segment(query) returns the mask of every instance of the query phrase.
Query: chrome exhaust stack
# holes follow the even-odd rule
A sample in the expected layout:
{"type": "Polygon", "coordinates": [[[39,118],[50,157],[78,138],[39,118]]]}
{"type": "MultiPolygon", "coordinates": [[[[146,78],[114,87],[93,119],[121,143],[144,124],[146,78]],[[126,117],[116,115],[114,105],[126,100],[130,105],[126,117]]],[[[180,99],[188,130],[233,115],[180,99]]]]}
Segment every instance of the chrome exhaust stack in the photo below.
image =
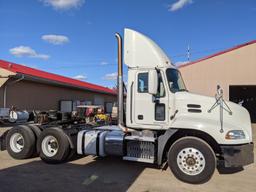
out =
{"type": "Polygon", "coordinates": [[[118,48],[118,75],[117,79],[118,91],[118,125],[122,130],[126,132],[127,130],[128,129],[124,127],[124,95],[123,90],[124,92],[123,85],[123,72],[122,55],[122,38],[120,34],[118,33],[116,33],[115,36],[117,38],[118,48]]]}

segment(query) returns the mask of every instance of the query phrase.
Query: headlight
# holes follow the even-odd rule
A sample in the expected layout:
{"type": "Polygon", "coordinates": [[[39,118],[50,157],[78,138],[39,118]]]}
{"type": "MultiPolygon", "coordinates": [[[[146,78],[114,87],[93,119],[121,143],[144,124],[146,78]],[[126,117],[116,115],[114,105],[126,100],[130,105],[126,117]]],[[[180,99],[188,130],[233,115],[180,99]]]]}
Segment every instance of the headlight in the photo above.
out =
{"type": "Polygon", "coordinates": [[[230,140],[237,139],[245,139],[245,135],[243,131],[241,130],[234,130],[227,132],[226,136],[225,137],[225,138],[230,140]]]}

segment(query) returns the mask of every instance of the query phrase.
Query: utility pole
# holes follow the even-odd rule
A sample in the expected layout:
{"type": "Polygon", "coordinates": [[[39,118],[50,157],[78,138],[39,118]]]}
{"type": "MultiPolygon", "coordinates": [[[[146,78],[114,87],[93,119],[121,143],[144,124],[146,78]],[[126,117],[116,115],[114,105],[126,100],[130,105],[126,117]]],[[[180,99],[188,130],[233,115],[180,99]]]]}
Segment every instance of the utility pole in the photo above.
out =
{"type": "Polygon", "coordinates": [[[188,43],[187,52],[187,61],[190,62],[191,53],[190,52],[190,45],[188,43]]]}

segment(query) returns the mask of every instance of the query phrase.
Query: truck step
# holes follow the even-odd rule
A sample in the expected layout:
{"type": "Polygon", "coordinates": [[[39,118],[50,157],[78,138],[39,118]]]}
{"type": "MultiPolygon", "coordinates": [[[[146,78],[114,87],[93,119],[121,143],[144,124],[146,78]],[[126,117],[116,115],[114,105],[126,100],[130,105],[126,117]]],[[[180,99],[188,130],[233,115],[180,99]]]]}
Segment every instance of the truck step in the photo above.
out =
{"type": "Polygon", "coordinates": [[[156,153],[155,148],[156,150],[155,143],[155,139],[154,137],[136,136],[127,136],[125,137],[126,149],[126,155],[122,158],[125,160],[133,161],[150,163],[154,163],[155,161],[155,155],[156,153]]]}
{"type": "Polygon", "coordinates": [[[125,140],[129,140],[144,141],[151,142],[155,142],[156,138],[152,137],[144,136],[127,136],[126,135],[125,140]]]}
{"type": "Polygon", "coordinates": [[[139,158],[136,157],[125,156],[124,155],[123,160],[133,161],[140,162],[150,163],[152,164],[156,161],[153,159],[139,158]]]}

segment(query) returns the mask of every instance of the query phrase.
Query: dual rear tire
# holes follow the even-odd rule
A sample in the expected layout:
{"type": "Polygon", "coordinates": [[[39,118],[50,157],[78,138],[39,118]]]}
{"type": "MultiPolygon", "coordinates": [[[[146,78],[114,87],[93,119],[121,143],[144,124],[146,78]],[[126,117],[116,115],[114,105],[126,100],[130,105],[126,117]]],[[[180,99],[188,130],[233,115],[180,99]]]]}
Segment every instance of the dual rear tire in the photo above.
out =
{"type": "Polygon", "coordinates": [[[70,144],[67,136],[64,131],[58,128],[48,128],[39,134],[34,133],[32,129],[26,126],[19,126],[13,128],[8,131],[6,138],[6,146],[7,150],[11,157],[15,159],[27,159],[33,157],[38,156],[47,163],[51,163],[53,164],[65,162],[68,158],[71,151],[70,144]]]}
{"type": "Polygon", "coordinates": [[[10,156],[16,159],[25,159],[30,158],[36,154],[36,137],[34,133],[29,127],[23,126],[17,126],[19,127],[15,127],[9,130],[6,136],[6,148],[10,156]]]}
{"type": "Polygon", "coordinates": [[[61,129],[57,128],[49,128],[42,132],[37,142],[37,147],[39,150],[39,156],[44,162],[52,164],[62,163],[66,161],[71,151],[69,142],[67,136],[61,129]]]}

